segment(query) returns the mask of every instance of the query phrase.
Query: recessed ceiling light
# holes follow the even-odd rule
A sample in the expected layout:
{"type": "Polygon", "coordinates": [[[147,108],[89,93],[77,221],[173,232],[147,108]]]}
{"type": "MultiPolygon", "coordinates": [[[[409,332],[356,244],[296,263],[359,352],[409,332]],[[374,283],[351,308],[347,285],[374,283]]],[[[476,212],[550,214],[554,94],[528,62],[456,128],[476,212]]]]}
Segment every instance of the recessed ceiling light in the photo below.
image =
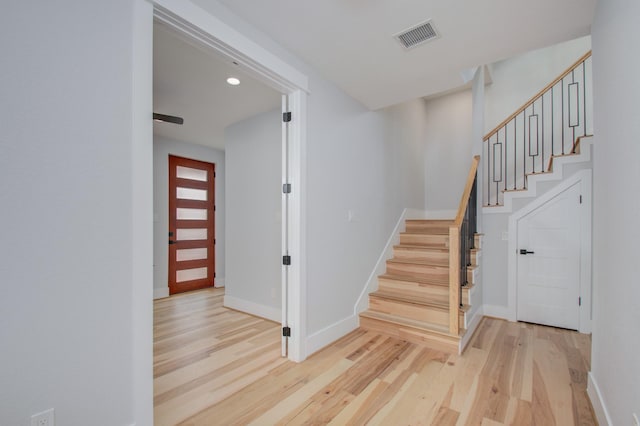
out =
{"type": "Polygon", "coordinates": [[[228,84],[235,86],[240,84],[240,80],[238,78],[232,77],[230,77],[226,80],[228,84]]]}

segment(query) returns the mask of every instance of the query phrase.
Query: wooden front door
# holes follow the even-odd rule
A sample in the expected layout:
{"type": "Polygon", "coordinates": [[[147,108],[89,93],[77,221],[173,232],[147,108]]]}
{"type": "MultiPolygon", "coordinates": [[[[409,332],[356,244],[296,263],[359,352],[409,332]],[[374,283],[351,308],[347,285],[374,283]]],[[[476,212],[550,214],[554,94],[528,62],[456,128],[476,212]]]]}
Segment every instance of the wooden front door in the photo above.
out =
{"type": "Polygon", "coordinates": [[[169,290],[172,294],[214,286],[215,268],[215,250],[214,217],[215,205],[214,188],[215,168],[214,164],[173,156],[169,156],[169,290]]]}

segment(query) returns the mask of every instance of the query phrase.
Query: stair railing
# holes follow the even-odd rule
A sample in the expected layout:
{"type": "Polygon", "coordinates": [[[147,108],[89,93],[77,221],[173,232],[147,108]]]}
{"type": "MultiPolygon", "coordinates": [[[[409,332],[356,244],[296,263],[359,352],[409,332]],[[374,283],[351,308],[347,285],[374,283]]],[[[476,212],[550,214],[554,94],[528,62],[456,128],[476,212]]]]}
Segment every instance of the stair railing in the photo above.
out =
{"type": "Polygon", "coordinates": [[[474,156],[455,219],[449,228],[449,334],[459,335],[460,331],[459,316],[462,298],[462,288],[468,284],[467,273],[468,268],[471,264],[471,250],[474,246],[475,236],[477,228],[477,172],[480,156],[474,156]]]}
{"type": "Polygon", "coordinates": [[[591,60],[591,50],[579,59],[564,72],[484,137],[484,193],[483,206],[503,205],[504,191],[526,190],[528,176],[549,171],[550,163],[553,156],[572,154],[578,137],[592,135],[591,60]]]}

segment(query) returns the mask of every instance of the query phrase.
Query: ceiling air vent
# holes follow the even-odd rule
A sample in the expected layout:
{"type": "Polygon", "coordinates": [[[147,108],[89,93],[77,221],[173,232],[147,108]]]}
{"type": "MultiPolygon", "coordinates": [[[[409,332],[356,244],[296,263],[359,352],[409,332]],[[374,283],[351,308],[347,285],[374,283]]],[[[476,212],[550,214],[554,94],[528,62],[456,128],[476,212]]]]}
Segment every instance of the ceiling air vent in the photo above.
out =
{"type": "Polygon", "coordinates": [[[395,38],[402,44],[405,49],[410,49],[428,41],[434,40],[440,37],[439,33],[436,30],[431,20],[429,20],[399,33],[395,35],[395,38]]]}

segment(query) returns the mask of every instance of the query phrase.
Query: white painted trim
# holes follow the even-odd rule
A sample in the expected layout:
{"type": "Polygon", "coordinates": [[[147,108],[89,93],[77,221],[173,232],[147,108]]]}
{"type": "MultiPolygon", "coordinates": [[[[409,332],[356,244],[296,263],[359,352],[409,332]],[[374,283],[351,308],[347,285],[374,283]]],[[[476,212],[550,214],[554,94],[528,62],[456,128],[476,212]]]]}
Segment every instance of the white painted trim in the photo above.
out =
{"type": "Polygon", "coordinates": [[[225,277],[216,277],[215,280],[215,286],[216,288],[221,287],[225,287],[225,277]]]}
{"type": "Polygon", "coordinates": [[[592,372],[588,372],[588,379],[587,392],[589,397],[597,419],[600,426],[609,426],[613,424],[613,423],[607,409],[603,398],[594,376],[593,376],[592,372]]]}
{"type": "Polygon", "coordinates": [[[216,17],[190,2],[179,0],[150,0],[154,5],[154,17],[185,35],[202,43],[219,53],[237,61],[251,74],[276,89],[288,95],[289,109],[294,117],[289,125],[289,180],[292,184],[293,190],[289,197],[289,206],[288,223],[283,226],[283,232],[288,232],[289,244],[289,252],[293,260],[288,269],[288,292],[287,303],[288,323],[291,328],[291,336],[288,340],[288,358],[298,363],[306,358],[305,344],[306,340],[306,253],[306,203],[306,183],[304,179],[306,167],[306,140],[308,77],[216,17]]]}
{"type": "Polygon", "coordinates": [[[480,322],[484,316],[483,311],[484,313],[483,306],[480,306],[475,312],[468,325],[465,333],[459,343],[459,354],[463,354],[462,353],[468,344],[472,337],[480,322]]]}
{"type": "Polygon", "coordinates": [[[359,327],[359,318],[357,314],[354,314],[335,323],[319,331],[314,333],[307,338],[306,348],[308,356],[314,353],[344,336],[359,327]]]}
{"type": "Polygon", "coordinates": [[[153,61],[153,9],[151,4],[144,0],[134,0],[132,4],[131,41],[131,99],[132,103],[130,164],[131,170],[131,250],[131,293],[122,297],[131,297],[131,325],[132,365],[131,374],[132,410],[133,422],[142,425],[153,425],[153,248],[153,125],[151,120],[153,109],[152,101],[153,61]]]}
{"type": "Polygon", "coordinates": [[[504,195],[503,205],[498,207],[483,207],[482,214],[510,213],[513,211],[512,201],[516,198],[536,197],[537,193],[537,182],[553,181],[555,180],[559,181],[563,179],[563,172],[565,164],[585,162],[589,162],[591,159],[592,136],[582,138],[580,144],[580,154],[554,158],[553,172],[529,176],[527,191],[506,192],[504,195]]]}
{"type": "Polygon", "coordinates": [[[237,62],[249,72],[274,88],[285,93],[296,89],[300,89],[308,92],[308,77],[275,55],[266,50],[250,39],[210,13],[189,1],[179,0],[151,0],[155,6],[155,17],[166,24],[212,48],[216,51],[237,62]]]}
{"type": "Polygon", "coordinates": [[[485,316],[499,318],[511,321],[515,321],[510,318],[510,312],[508,307],[504,306],[494,305],[490,305],[484,304],[482,307],[484,317],[485,316]]]}
{"type": "Polygon", "coordinates": [[[589,168],[579,171],[554,187],[509,217],[508,233],[509,237],[508,244],[508,259],[507,263],[508,273],[508,320],[517,321],[517,236],[518,222],[523,218],[571,187],[577,184],[581,185],[581,190],[583,197],[583,204],[580,210],[581,214],[580,294],[583,300],[580,310],[579,329],[580,333],[591,333],[591,297],[592,293],[591,260],[591,233],[592,211],[591,199],[592,189],[592,172],[589,168]]]}
{"type": "Polygon", "coordinates": [[[281,319],[281,310],[279,309],[264,305],[259,304],[232,296],[226,295],[224,297],[223,306],[232,309],[280,323],[281,319]]]}
{"type": "Polygon", "coordinates": [[[306,260],[306,170],[307,140],[306,136],[307,122],[307,94],[300,89],[288,95],[289,109],[292,113],[292,120],[289,124],[288,134],[289,140],[289,181],[292,185],[292,191],[289,195],[288,207],[289,205],[288,220],[286,225],[289,239],[288,250],[292,258],[292,263],[288,268],[288,300],[287,304],[288,322],[291,329],[291,335],[288,342],[288,358],[295,362],[302,362],[307,356],[305,344],[307,339],[306,317],[307,299],[306,260]]]}
{"type": "Polygon", "coordinates": [[[170,297],[169,296],[169,287],[163,287],[161,288],[154,288],[153,291],[153,300],[170,297]]]}

